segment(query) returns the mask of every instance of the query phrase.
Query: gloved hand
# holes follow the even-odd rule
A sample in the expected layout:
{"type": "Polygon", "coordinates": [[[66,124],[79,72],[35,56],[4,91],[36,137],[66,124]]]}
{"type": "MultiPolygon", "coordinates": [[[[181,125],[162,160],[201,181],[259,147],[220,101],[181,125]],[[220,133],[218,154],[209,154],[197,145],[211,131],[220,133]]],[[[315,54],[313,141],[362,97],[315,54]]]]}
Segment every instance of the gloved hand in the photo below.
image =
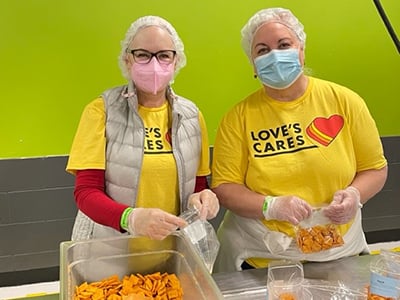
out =
{"type": "Polygon", "coordinates": [[[265,211],[263,211],[264,216],[266,220],[274,219],[283,221],[287,221],[295,225],[299,223],[303,220],[311,216],[312,211],[312,207],[305,201],[295,196],[290,195],[284,196],[271,197],[265,201],[269,202],[265,211]]]}
{"type": "Polygon", "coordinates": [[[220,207],[218,198],[217,198],[215,193],[208,189],[205,189],[200,192],[192,194],[189,198],[188,203],[188,207],[195,207],[199,211],[199,215],[201,220],[210,219],[214,218],[218,213],[220,207]]]}
{"type": "Polygon", "coordinates": [[[174,231],[179,227],[185,227],[187,224],[185,220],[174,215],[168,213],[160,209],[156,208],[136,208],[128,215],[128,230],[131,235],[140,236],[146,236],[152,239],[158,240],[162,240],[174,231]]]}
{"type": "Polygon", "coordinates": [[[358,210],[362,205],[360,202],[360,194],[357,188],[350,186],[345,189],[336,191],[333,197],[333,199],[329,206],[323,208],[323,212],[325,216],[329,218],[334,224],[345,224],[354,218],[358,210]]]}

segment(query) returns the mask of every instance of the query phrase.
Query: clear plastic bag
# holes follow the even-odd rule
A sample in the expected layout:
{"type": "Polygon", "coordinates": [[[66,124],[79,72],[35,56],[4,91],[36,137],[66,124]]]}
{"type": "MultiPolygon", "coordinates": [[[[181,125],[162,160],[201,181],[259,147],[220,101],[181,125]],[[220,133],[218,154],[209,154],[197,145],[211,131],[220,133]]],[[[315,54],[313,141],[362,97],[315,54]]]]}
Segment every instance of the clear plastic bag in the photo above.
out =
{"type": "Polygon", "coordinates": [[[340,246],[344,244],[344,241],[336,225],[331,223],[329,219],[324,216],[321,209],[315,209],[311,217],[303,221],[297,226],[296,231],[296,239],[297,245],[300,251],[307,254],[312,253],[318,252],[340,246]]]}
{"type": "Polygon", "coordinates": [[[272,261],[268,266],[267,289],[267,300],[341,300],[367,300],[367,291],[364,286],[361,290],[355,287],[344,283],[340,281],[332,281],[304,278],[303,266],[300,262],[288,261],[272,261]]]}
{"type": "Polygon", "coordinates": [[[375,300],[375,299],[384,300],[400,299],[400,253],[393,252],[388,250],[381,250],[376,260],[373,261],[370,266],[371,273],[369,290],[368,293],[368,299],[375,300]]]}
{"type": "Polygon", "coordinates": [[[321,280],[307,279],[304,283],[304,287],[312,293],[314,299],[345,300],[367,300],[367,294],[365,290],[361,291],[353,289],[341,282],[336,282],[321,280]]]}
{"type": "Polygon", "coordinates": [[[185,219],[188,225],[182,229],[185,236],[189,238],[189,239],[195,247],[199,255],[203,260],[206,266],[211,274],[219,249],[220,245],[216,233],[212,225],[208,221],[204,220],[200,220],[198,212],[196,208],[192,208],[183,212],[180,216],[181,218],[185,219]]]}

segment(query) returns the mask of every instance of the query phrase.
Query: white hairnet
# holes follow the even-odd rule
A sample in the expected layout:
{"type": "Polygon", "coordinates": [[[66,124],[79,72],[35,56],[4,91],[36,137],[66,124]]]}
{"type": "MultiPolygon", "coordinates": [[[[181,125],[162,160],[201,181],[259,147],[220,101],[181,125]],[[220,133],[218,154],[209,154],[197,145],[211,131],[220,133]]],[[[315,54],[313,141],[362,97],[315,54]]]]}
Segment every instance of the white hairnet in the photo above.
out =
{"type": "Polygon", "coordinates": [[[150,26],[157,26],[166,30],[170,35],[174,44],[176,53],[176,57],[177,61],[176,63],[175,76],[178,72],[178,71],[186,65],[186,57],[184,53],[184,47],[183,43],[173,26],[169,22],[162,18],[157,16],[143,16],[138,19],[132,23],[126,33],[125,38],[121,43],[121,52],[119,58],[119,65],[123,75],[126,79],[131,80],[129,71],[126,65],[126,61],[127,51],[132,41],[140,29],[150,26]]]}
{"type": "Polygon", "coordinates": [[[267,8],[259,11],[251,17],[241,31],[242,38],[241,43],[244,50],[246,54],[251,61],[251,49],[254,36],[258,28],[262,25],[269,22],[275,22],[280,23],[286,26],[294,32],[301,44],[305,47],[306,35],[304,31],[304,27],[299,21],[293,14],[290,10],[282,8],[267,8]]]}

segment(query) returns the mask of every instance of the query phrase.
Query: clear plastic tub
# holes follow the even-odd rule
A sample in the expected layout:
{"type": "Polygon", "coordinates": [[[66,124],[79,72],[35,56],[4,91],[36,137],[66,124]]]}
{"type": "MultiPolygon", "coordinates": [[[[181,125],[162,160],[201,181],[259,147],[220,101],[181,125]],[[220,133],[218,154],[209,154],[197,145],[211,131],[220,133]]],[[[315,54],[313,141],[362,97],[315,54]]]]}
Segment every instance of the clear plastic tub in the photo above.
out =
{"type": "Polygon", "coordinates": [[[369,292],[369,296],[368,299],[400,299],[400,253],[393,252],[388,250],[381,250],[380,254],[375,261],[372,262],[370,268],[371,272],[369,292]]]}
{"type": "Polygon", "coordinates": [[[210,300],[224,299],[218,287],[188,239],[184,237],[182,233],[176,232],[160,242],[143,237],[124,236],[113,238],[61,243],[60,248],[60,300],[67,300],[73,299],[74,290],[76,286],[86,282],[94,282],[115,274],[121,278],[126,275],[139,273],[144,275],[156,272],[166,272],[176,274],[180,281],[184,294],[183,299],[210,300]]]}
{"type": "Polygon", "coordinates": [[[310,292],[303,287],[304,279],[304,275],[303,266],[300,262],[282,261],[273,261],[268,266],[267,289],[267,300],[312,300],[313,298],[310,292]]]}

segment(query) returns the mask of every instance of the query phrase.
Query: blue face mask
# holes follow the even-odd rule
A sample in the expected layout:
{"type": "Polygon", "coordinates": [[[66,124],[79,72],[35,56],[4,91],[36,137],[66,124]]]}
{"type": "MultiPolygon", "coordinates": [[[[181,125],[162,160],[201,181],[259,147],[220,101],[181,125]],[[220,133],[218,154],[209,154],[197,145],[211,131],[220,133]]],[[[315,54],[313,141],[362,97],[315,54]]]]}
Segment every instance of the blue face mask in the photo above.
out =
{"type": "Polygon", "coordinates": [[[257,71],[257,75],[263,84],[269,87],[277,89],[284,89],[292,85],[297,78],[302,74],[302,68],[300,64],[298,49],[291,48],[286,50],[277,50],[275,49],[264,55],[255,58],[254,63],[257,71]]]}

